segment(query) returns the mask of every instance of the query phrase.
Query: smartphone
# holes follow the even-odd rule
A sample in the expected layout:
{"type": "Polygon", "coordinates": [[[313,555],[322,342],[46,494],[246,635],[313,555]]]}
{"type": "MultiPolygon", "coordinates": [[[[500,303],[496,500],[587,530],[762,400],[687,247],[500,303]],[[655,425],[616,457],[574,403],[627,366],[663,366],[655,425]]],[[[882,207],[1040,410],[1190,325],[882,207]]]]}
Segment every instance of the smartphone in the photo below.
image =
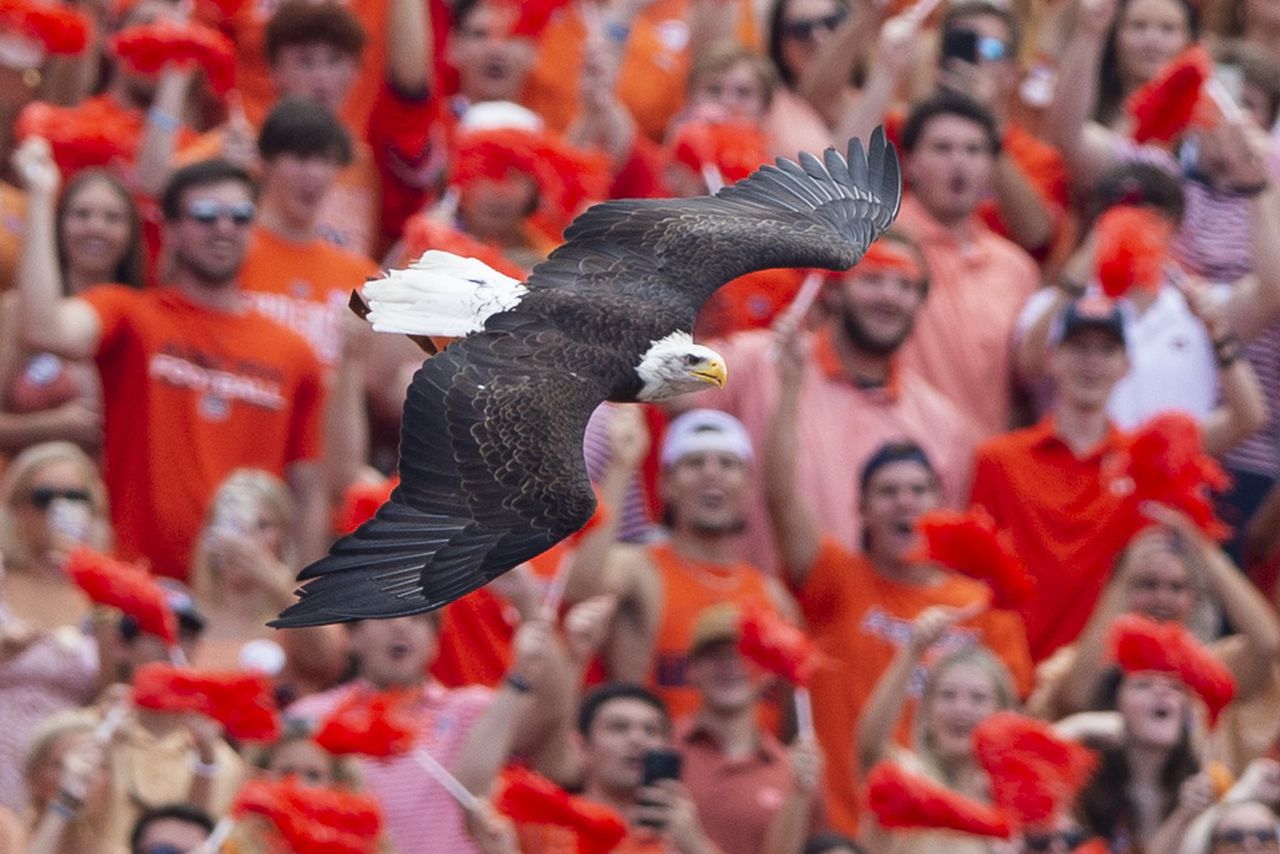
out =
{"type": "Polygon", "coordinates": [[[643,758],[643,785],[648,786],[658,781],[669,779],[679,780],[682,768],[681,754],[668,748],[655,748],[646,752],[643,758]]]}
{"type": "MultiPolygon", "coordinates": [[[[647,787],[659,781],[669,779],[680,779],[682,763],[680,754],[668,748],[654,748],[644,753],[642,784],[647,787]]],[[[642,819],[638,823],[643,826],[655,829],[661,829],[661,824],[642,819]]],[[[644,801],[639,801],[643,806],[648,804],[644,801]]]]}
{"type": "Polygon", "coordinates": [[[979,37],[977,31],[961,28],[948,30],[944,36],[941,49],[944,65],[948,59],[956,59],[972,64],[978,64],[978,45],[979,37]]]}

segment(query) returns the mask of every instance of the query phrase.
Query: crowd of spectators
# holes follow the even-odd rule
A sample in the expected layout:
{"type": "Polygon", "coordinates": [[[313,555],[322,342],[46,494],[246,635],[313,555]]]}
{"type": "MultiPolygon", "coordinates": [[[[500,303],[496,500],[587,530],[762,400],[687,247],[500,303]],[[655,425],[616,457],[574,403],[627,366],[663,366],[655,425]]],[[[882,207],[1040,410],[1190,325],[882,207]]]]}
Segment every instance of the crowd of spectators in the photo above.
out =
{"type": "Polygon", "coordinates": [[[434,854],[848,854],[918,852],[1185,854],[1280,850],[1280,0],[12,0],[0,19],[0,853],[145,854],[353,850],[243,813],[246,783],[293,779],[306,791],[366,793],[381,816],[368,850],[434,854]],[[296,576],[394,485],[399,418],[422,342],[374,332],[347,307],[352,288],[431,249],[450,250],[521,278],[558,245],[571,218],[597,200],[710,193],[771,159],[865,138],[880,124],[899,149],[906,193],[896,223],[851,271],[768,270],[733,281],[708,302],[695,331],[728,361],[728,386],[662,407],[600,407],[583,447],[601,509],[583,532],[438,613],[277,632],[265,623],[292,601],[296,576]],[[1086,745],[1090,762],[1074,784],[1013,795],[1050,806],[993,834],[929,810],[908,821],[868,792],[898,773],[970,810],[1009,810],[1008,767],[1039,768],[1029,737],[992,764],[985,729],[1010,713],[1045,723],[1057,746],[1086,745]],[[273,739],[242,736],[216,714],[148,706],[137,675],[164,663],[267,680],[284,725],[273,739]],[[944,511],[981,511],[1035,583],[1017,602],[932,555],[919,523],[944,511]],[[1188,428],[1215,504],[1208,515],[1177,499],[1135,501],[1134,437],[1174,445],[1178,437],[1150,430],[1173,412],[1188,428]],[[93,600],[68,566],[87,550],[144,568],[177,623],[170,638],[138,614],[93,600]],[[316,732],[352,704],[390,702],[407,713],[415,747],[392,755],[342,755],[316,732]],[[799,686],[748,655],[747,625],[760,618],[792,626],[816,651],[799,686]],[[508,804],[526,768],[582,814],[621,820],[621,842],[508,804]]]}

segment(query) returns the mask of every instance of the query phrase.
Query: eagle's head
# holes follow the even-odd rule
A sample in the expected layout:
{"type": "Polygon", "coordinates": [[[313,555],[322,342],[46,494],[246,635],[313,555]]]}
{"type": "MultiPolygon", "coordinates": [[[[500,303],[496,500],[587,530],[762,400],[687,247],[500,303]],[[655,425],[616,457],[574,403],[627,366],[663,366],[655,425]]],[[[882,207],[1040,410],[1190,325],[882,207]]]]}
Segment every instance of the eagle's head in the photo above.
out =
{"type": "Polygon", "coordinates": [[[710,348],[693,343],[691,336],[684,332],[676,332],[652,343],[635,369],[642,382],[642,387],[637,400],[648,402],[663,400],[683,394],[703,390],[709,384],[721,389],[727,380],[727,370],[723,358],[710,348]]]}

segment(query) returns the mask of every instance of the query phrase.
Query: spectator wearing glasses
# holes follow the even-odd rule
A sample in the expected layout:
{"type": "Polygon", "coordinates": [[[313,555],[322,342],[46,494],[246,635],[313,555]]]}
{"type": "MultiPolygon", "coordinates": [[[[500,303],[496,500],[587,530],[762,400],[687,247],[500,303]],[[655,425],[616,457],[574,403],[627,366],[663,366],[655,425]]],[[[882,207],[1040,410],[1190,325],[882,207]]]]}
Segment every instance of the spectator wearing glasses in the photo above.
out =
{"type": "MultiPolygon", "coordinates": [[[[1216,814],[1206,845],[1195,849],[1195,854],[1251,854],[1256,851],[1271,854],[1280,850],[1280,820],[1270,805],[1254,800],[1248,800],[1224,805],[1210,812],[1216,814]]],[[[1188,846],[1184,846],[1182,851],[1192,854],[1188,846]]]]}
{"type": "MultiPolygon", "coordinates": [[[[250,465],[286,478],[298,503],[297,537],[304,558],[324,549],[328,509],[318,461],[325,400],[321,369],[308,344],[280,325],[243,309],[240,273],[255,213],[254,184],[245,172],[223,161],[204,161],[176,171],[161,199],[173,269],[165,286],[141,292],[121,286],[97,286],[76,297],[60,295],[55,270],[45,268],[53,253],[43,250],[35,257],[45,265],[24,276],[19,302],[28,345],[75,359],[95,359],[104,391],[105,459],[121,558],[148,558],[155,573],[184,580],[205,509],[219,482],[237,468],[250,465]]],[[[36,196],[51,204],[59,177],[44,140],[33,140],[22,149],[16,166],[36,196]]],[[[35,222],[27,240],[52,244],[49,216],[35,222]]]]}
{"type": "MultiPolygon", "coordinates": [[[[22,349],[16,293],[7,293],[0,301],[0,453],[14,453],[40,441],[69,440],[94,453],[101,447],[101,394],[92,365],[65,362],[52,354],[22,349]]],[[[116,176],[102,169],[87,169],[77,174],[58,197],[54,217],[56,259],[52,263],[59,273],[64,295],[75,295],[97,282],[112,281],[139,287],[144,279],[139,213],[129,192],[116,176]]],[[[23,255],[34,250],[24,241],[23,255]]]]}
{"type": "Polygon", "coordinates": [[[197,850],[213,830],[214,820],[205,812],[189,804],[175,803],[148,810],[139,816],[132,831],[130,845],[130,854],[184,854],[197,850]]]}
{"type": "Polygon", "coordinates": [[[862,23],[862,16],[853,16],[845,0],[775,0],[769,15],[766,50],[780,80],[764,120],[764,127],[777,154],[794,158],[799,150],[817,151],[833,143],[832,128],[839,110],[855,96],[849,81],[857,50],[843,51],[835,68],[817,61],[819,55],[829,55],[828,42],[843,38],[862,38],[856,25],[862,23]],[[829,81],[832,92],[810,92],[816,83],[829,81]]]}

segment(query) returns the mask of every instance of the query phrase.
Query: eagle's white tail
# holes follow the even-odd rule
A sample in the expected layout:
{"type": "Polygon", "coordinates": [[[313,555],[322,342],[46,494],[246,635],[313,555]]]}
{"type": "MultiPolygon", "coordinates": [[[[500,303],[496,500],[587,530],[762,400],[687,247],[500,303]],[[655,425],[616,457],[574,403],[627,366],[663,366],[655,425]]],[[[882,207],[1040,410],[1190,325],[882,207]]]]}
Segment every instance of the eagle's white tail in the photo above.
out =
{"type": "Polygon", "coordinates": [[[460,337],[481,330],[488,316],[514,307],[527,291],[523,284],[493,269],[479,260],[461,257],[445,251],[429,250],[411,266],[402,270],[392,270],[385,278],[368,281],[360,291],[371,308],[367,318],[376,331],[447,337],[460,337]]]}

